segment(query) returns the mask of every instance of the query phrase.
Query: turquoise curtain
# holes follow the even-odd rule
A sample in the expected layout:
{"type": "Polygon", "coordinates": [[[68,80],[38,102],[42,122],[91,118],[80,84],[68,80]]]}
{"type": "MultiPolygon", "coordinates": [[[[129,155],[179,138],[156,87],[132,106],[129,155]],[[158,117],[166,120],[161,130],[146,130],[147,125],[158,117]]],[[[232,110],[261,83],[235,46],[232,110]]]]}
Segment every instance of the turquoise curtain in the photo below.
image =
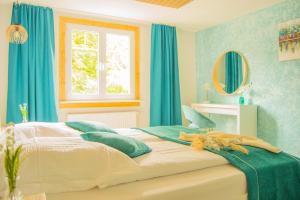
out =
{"type": "Polygon", "coordinates": [[[57,121],[57,116],[55,100],[54,83],[54,63],[55,65],[54,52],[55,48],[54,43],[54,31],[53,12],[51,8],[42,7],[24,4],[13,4],[11,23],[17,23],[18,22],[24,26],[28,32],[29,37],[27,42],[23,45],[9,44],[8,85],[7,110],[7,122],[12,122],[17,123],[23,121],[19,109],[19,104],[23,103],[27,103],[28,107],[28,115],[27,117],[29,121],[40,121],[53,122],[57,121]]]}
{"type": "Polygon", "coordinates": [[[151,83],[150,106],[150,126],[175,125],[181,125],[182,123],[181,113],[180,90],[178,68],[177,38],[176,33],[176,28],[164,25],[152,24],[151,47],[151,83]]]}
{"type": "Polygon", "coordinates": [[[227,52],[225,56],[226,71],[225,76],[225,91],[228,93],[232,93],[236,91],[241,84],[243,80],[242,61],[241,57],[238,53],[234,52],[227,52]]]}

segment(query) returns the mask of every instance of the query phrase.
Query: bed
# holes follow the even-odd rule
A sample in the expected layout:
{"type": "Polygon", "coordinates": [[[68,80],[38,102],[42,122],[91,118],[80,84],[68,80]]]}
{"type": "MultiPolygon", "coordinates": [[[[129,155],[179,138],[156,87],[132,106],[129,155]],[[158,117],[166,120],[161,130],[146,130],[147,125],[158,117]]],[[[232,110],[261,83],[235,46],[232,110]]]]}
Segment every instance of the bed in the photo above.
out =
{"type": "MultiPolygon", "coordinates": [[[[115,129],[119,134],[139,139],[152,148],[152,152],[133,159],[118,151],[108,146],[98,143],[84,141],[80,136],[81,132],[68,127],[63,123],[28,123],[16,125],[16,141],[24,146],[26,157],[21,167],[20,174],[19,188],[26,194],[45,192],[48,200],[81,200],[85,199],[94,200],[98,199],[113,200],[121,199],[128,200],[160,199],[165,200],[188,199],[192,200],[196,199],[215,200],[220,199],[227,200],[247,200],[247,184],[245,174],[234,167],[224,158],[208,151],[195,151],[191,147],[164,140],[136,129],[115,129]]],[[[0,170],[0,180],[5,180],[3,170],[0,170]]],[[[0,181],[0,192],[4,190],[4,182],[0,181]]]]}

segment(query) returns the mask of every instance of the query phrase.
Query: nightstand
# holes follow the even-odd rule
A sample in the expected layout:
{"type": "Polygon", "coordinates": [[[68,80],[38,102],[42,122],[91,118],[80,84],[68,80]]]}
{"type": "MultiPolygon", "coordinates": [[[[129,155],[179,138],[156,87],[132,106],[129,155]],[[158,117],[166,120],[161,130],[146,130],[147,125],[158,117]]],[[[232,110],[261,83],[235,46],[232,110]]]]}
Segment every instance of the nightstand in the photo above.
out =
{"type": "Polygon", "coordinates": [[[24,200],[46,200],[46,196],[45,193],[40,193],[42,194],[39,194],[27,196],[24,197],[24,200]]]}

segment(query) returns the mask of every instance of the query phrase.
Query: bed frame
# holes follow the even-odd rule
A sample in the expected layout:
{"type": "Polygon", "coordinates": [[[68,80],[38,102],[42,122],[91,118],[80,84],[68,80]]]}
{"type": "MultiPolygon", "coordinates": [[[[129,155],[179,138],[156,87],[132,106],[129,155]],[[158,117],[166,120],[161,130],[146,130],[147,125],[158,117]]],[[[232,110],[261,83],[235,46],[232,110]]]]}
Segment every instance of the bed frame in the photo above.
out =
{"type": "Polygon", "coordinates": [[[47,200],[121,200],[180,200],[184,199],[189,200],[247,200],[246,178],[245,178],[244,174],[230,165],[224,165],[190,172],[170,176],[155,178],[147,180],[124,184],[119,185],[101,190],[96,188],[88,191],[53,194],[47,194],[47,200]]]}

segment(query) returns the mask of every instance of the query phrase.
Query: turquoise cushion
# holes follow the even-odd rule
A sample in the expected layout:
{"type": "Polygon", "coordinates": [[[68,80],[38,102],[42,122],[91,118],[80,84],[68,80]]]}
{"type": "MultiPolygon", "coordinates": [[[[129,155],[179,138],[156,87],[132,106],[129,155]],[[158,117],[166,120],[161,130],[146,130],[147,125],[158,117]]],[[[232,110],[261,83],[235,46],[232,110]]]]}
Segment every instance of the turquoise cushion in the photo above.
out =
{"type": "Polygon", "coordinates": [[[107,145],[120,151],[132,158],[151,152],[151,148],[149,147],[141,141],[138,140],[133,138],[121,135],[108,132],[88,132],[84,134],[80,134],[83,139],[88,141],[97,142],[107,145]]]}
{"type": "Polygon", "coordinates": [[[64,123],[66,124],[66,125],[74,129],[84,132],[96,132],[94,131],[105,132],[116,133],[116,132],[107,126],[103,124],[98,122],[80,121],[69,121],[64,123]]]}

